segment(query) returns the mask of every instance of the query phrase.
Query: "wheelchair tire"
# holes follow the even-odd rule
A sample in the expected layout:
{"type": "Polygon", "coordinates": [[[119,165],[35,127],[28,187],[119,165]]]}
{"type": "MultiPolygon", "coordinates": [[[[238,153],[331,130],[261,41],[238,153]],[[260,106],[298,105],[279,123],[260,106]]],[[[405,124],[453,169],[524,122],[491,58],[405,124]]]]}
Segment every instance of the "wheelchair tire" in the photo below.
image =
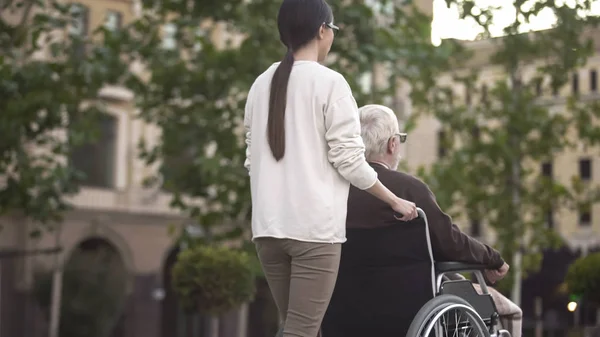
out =
{"type": "Polygon", "coordinates": [[[435,322],[430,322],[430,320],[440,313],[451,310],[459,310],[467,314],[469,322],[473,325],[473,329],[481,337],[490,337],[490,334],[480,316],[466,300],[454,295],[445,294],[443,295],[437,296],[430,300],[418,311],[409,327],[406,337],[428,337],[423,335],[424,332],[431,329],[431,325],[435,322]]]}

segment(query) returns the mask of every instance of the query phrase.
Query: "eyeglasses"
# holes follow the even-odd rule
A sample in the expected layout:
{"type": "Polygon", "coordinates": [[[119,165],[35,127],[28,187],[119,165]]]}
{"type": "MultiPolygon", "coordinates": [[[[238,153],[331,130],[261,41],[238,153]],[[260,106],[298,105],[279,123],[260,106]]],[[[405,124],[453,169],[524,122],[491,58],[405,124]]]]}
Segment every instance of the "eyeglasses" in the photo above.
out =
{"type": "Polygon", "coordinates": [[[334,34],[338,31],[339,31],[339,27],[335,25],[332,23],[324,23],[324,25],[332,30],[333,30],[334,34]]]}
{"type": "Polygon", "coordinates": [[[394,134],[394,136],[398,136],[401,143],[405,143],[407,139],[407,133],[398,133],[394,134]]]}

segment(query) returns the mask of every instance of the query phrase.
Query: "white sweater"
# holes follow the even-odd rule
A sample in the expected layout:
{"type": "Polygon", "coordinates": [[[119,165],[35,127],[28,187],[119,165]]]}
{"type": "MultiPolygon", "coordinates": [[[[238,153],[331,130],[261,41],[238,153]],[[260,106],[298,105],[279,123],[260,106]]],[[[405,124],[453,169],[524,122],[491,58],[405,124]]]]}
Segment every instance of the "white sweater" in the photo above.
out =
{"type": "Polygon", "coordinates": [[[245,164],[250,173],[252,204],[252,223],[253,239],[264,237],[285,238],[308,242],[339,243],[345,242],[345,223],[347,211],[347,201],[350,183],[360,189],[367,189],[374,185],[378,174],[366,163],[357,106],[349,86],[341,74],[312,61],[296,61],[291,72],[287,92],[287,104],[285,116],[285,155],[278,163],[274,158],[267,140],[267,126],[271,79],[279,63],[275,63],[256,79],[249,92],[246,104],[244,123],[246,129],[247,157],[245,164]]]}

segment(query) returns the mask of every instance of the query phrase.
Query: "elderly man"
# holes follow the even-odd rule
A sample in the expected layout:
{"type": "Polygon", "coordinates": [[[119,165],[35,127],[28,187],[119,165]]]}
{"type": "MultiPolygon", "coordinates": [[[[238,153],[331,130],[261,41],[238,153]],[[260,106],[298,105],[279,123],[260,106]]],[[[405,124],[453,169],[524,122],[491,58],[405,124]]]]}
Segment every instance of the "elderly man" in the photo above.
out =
{"type": "MultiPolygon", "coordinates": [[[[327,337],[327,329],[331,337],[338,335],[347,337],[365,334],[386,337],[405,334],[407,326],[418,308],[405,308],[411,301],[424,295],[431,296],[431,287],[427,288],[427,282],[416,274],[427,275],[427,268],[419,267],[418,260],[423,258],[424,240],[417,227],[397,221],[394,214],[382,203],[368,194],[355,188],[351,188],[348,201],[347,226],[348,241],[344,246],[340,274],[330,309],[324,325],[324,336],[327,337]],[[354,323],[361,320],[362,324],[354,323]]],[[[365,143],[367,159],[377,172],[381,182],[399,197],[415,202],[427,214],[433,253],[435,261],[455,261],[489,266],[484,275],[490,283],[494,283],[505,276],[509,268],[497,251],[463,233],[439,207],[432,192],[425,183],[413,176],[396,170],[400,160],[400,147],[406,140],[407,134],[400,133],[397,118],[391,109],[380,105],[368,105],[359,109],[362,129],[362,137],[365,143]]],[[[488,288],[498,309],[504,328],[510,331],[513,337],[521,337],[520,321],[523,314],[518,307],[495,290],[488,288]]],[[[476,284],[476,290],[482,291],[476,284]]]]}

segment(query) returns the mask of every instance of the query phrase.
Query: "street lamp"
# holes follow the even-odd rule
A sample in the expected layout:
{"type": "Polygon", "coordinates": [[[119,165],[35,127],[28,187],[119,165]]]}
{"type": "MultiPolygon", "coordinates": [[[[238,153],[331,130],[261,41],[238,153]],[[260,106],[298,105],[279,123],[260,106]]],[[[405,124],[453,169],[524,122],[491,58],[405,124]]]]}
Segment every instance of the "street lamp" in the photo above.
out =
{"type": "Polygon", "coordinates": [[[576,294],[571,294],[569,297],[569,302],[567,305],[567,309],[568,311],[573,313],[574,324],[575,328],[579,326],[579,318],[580,320],[578,307],[581,300],[581,296],[576,294]]]}
{"type": "MultiPolygon", "coordinates": [[[[194,223],[186,225],[184,229],[187,236],[191,238],[196,239],[204,236],[206,234],[200,225],[194,223]]],[[[161,287],[153,289],[151,293],[151,297],[156,301],[161,301],[165,298],[166,294],[165,289],[161,287]]],[[[188,248],[187,242],[180,242],[180,250],[184,250],[188,248]]]]}

